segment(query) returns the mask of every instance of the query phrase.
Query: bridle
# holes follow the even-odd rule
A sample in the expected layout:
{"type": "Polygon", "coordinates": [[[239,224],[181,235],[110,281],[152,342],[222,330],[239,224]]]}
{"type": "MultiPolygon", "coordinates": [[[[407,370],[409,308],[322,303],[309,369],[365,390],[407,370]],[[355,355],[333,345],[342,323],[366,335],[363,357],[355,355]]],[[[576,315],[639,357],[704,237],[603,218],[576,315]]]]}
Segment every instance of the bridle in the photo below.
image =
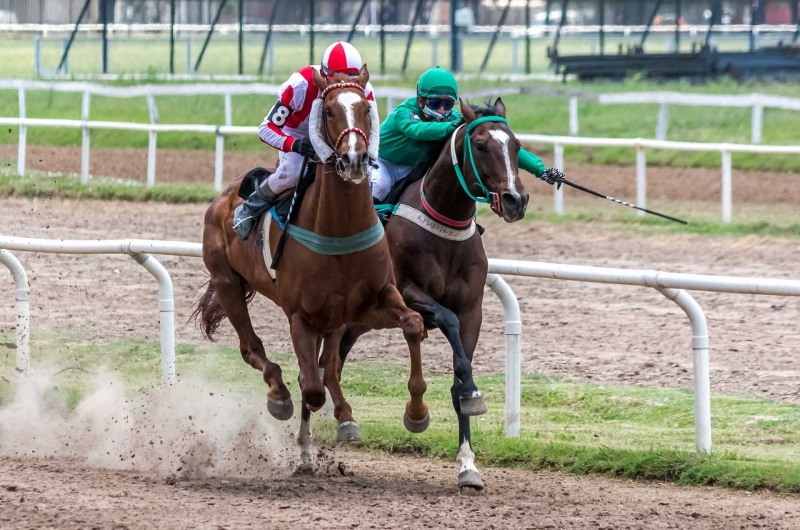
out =
{"type": "MultiPolygon", "coordinates": [[[[341,157],[338,156],[338,150],[343,141],[350,133],[354,133],[360,136],[364,141],[368,150],[369,146],[369,140],[367,135],[364,131],[357,127],[349,127],[342,131],[334,143],[330,137],[327,122],[327,114],[323,112],[323,125],[325,132],[326,142],[333,147],[333,152],[330,157],[322,162],[327,164],[332,158],[337,172],[341,177],[344,172],[344,167],[341,157]]],[[[365,96],[365,90],[361,85],[351,82],[340,82],[327,86],[320,95],[323,103],[330,91],[344,89],[355,89],[365,96]]]]}

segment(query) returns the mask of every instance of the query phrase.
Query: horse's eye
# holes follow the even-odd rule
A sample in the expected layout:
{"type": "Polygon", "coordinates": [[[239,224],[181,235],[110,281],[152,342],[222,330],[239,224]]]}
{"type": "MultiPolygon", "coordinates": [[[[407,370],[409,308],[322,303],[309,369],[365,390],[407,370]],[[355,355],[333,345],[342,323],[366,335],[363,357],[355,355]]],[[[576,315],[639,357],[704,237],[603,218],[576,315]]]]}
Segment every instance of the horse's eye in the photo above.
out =
{"type": "Polygon", "coordinates": [[[487,150],[486,147],[485,143],[476,143],[475,146],[478,151],[484,152],[487,150]]]}
{"type": "Polygon", "coordinates": [[[329,118],[333,116],[333,114],[329,107],[328,109],[327,106],[324,110],[325,116],[329,118]]]}

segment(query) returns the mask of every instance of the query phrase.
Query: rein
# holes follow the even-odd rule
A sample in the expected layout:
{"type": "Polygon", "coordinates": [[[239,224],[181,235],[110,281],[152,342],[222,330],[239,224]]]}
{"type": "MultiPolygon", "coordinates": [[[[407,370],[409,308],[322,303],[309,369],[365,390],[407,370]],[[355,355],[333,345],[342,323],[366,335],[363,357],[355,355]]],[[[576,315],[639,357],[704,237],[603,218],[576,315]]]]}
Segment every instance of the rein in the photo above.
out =
{"type": "MultiPolygon", "coordinates": [[[[458,131],[467,124],[461,124],[451,136],[450,145],[450,151],[454,169],[463,190],[469,198],[476,202],[490,204],[490,208],[498,215],[502,215],[502,206],[499,194],[489,191],[483,183],[476,165],[471,142],[471,134],[476,127],[484,123],[490,122],[507,123],[506,119],[499,116],[485,116],[472,121],[467,127],[465,132],[463,154],[464,162],[469,157],[476,180],[478,186],[483,193],[485,197],[477,197],[471,192],[462,172],[459,166],[455,144],[458,131]]],[[[465,221],[457,221],[449,218],[435,211],[428,202],[423,190],[424,182],[424,177],[420,187],[421,203],[429,215],[438,221],[453,228],[463,228],[468,226],[472,223],[472,219],[465,221]]]]}

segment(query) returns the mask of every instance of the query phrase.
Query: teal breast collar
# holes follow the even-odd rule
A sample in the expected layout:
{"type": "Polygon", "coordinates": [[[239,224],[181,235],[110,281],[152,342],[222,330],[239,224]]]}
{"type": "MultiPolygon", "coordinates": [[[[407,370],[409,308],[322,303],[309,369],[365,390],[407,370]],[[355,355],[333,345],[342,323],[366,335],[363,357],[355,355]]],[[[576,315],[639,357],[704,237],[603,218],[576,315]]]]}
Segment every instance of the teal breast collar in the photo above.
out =
{"type": "Polygon", "coordinates": [[[378,243],[385,236],[382,222],[378,220],[374,226],[364,231],[348,237],[336,237],[322,236],[308,230],[290,224],[286,226],[287,233],[304,246],[313,252],[323,255],[341,255],[355,253],[371,247],[378,243]]]}

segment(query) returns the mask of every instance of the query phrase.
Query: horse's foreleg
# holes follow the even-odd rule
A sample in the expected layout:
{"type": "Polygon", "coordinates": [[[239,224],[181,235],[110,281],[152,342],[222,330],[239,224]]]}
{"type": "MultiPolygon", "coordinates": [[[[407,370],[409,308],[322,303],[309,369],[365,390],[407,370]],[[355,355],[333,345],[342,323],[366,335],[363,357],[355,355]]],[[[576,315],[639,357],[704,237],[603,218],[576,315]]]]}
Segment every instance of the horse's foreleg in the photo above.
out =
{"type": "Polygon", "coordinates": [[[300,367],[299,381],[305,408],[313,412],[318,410],[325,404],[325,388],[320,377],[318,359],[320,334],[311,328],[297,313],[290,317],[290,331],[296,356],[300,367]]]}
{"type": "Polygon", "coordinates": [[[345,331],[345,327],[330,334],[324,341],[320,363],[324,368],[324,374],[323,383],[330,393],[334,408],[334,416],[338,422],[337,435],[337,442],[348,442],[361,441],[362,437],[361,429],[355,421],[352,415],[352,409],[345,399],[340,385],[342,361],[339,356],[341,339],[345,331]]]}
{"type": "Polygon", "coordinates": [[[295,473],[300,474],[314,473],[315,469],[315,460],[312,435],[310,427],[310,422],[311,412],[306,406],[305,400],[302,400],[301,411],[301,421],[299,429],[296,434],[295,439],[300,451],[298,459],[295,466],[295,473]]]}
{"type": "MultiPolygon", "coordinates": [[[[459,466],[458,477],[458,487],[468,487],[478,489],[483,489],[484,485],[479,472],[475,465],[474,460],[475,455],[472,448],[470,426],[470,417],[462,413],[462,402],[460,398],[463,393],[461,388],[462,384],[456,377],[451,390],[452,402],[458,418],[459,432],[459,449],[457,460],[459,466]]],[[[471,362],[478,341],[482,317],[481,307],[479,303],[475,308],[468,312],[461,314],[459,319],[462,324],[460,331],[460,341],[464,348],[467,359],[471,362]]]]}
{"type": "Polygon", "coordinates": [[[439,329],[447,339],[453,352],[453,361],[454,373],[458,387],[458,398],[460,402],[460,412],[467,416],[481,415],[487,413],[487,407],[473,379],[471,360],[472,355],[467,355],[461,339],[461,327],[459,319],[454,312],[438,303],[415,287],[405,287],[404,292],[404,299],[410,308],[420,313],[425,320],[426,324],[431,324],[439,329]]]}
{"type": "Polygon", "coordinates": [[[404,418],[404,425],[410,432],[420,433],[427,429],[430,419],[427,406],[423,400],[423,396],[428,387],[423,377],[420,345],[425,335],[425,330],[423,320],[419,314],[406,306],[401,295],[394,285],[389,284],[381,294],[378,306],[364,313],[358,320],[371,329],[401,328],[409,348],[411,364],[411,371],[408,383],[411,400],[407,403],[404,418]]]}
{"type": "Polygon", "coordinates": [[[222,309],[236,331],[240,341],[240,351],[245,362],[263,374],[263,378],[269,387],[267,408],[271,415],[280,420],[287,420],[293,416],[293,406],[290,392],[283,382],[281,367],[267,359],[264,347],[262,342],[253,329],[247,305],[247,294],[244,280],[235,272],[231,270],[218,274],[212,273],[212,283],[222,309]]]}

